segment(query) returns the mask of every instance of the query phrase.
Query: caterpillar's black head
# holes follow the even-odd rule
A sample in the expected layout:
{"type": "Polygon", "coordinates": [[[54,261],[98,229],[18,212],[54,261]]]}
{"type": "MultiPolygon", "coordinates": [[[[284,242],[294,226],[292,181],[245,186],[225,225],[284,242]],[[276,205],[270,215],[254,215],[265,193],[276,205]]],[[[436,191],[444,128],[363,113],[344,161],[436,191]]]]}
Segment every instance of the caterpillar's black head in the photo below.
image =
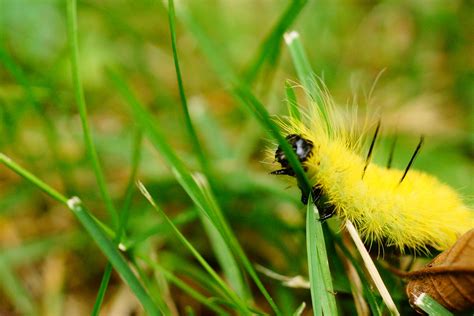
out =
{"type": "MultiPolygon", "coordinates": [[[[312,141],[308,140],[304,138],[300,135],[294,134],[289,134],[286,138],[301,163],[305,162],[312,154],[313,145],[312,141]]],[[[275,160],[281,164],[282,168],[271,173],[277,175],[287,175],[294,176],[295,174],[289,163],[283,150],[279,145],[275,153],[275,160]]]]}

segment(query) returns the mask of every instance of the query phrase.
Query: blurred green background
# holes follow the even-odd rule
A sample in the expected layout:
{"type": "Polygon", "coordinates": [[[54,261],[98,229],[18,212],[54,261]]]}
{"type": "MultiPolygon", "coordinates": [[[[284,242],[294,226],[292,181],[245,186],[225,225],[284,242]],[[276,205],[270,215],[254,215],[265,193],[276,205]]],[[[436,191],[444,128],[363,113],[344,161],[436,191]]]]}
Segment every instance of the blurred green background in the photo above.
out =
{"type": "MultiPolygon", "coordinates": [[[[294,21],[288,20],[287,29],[299,31],[313,69],[323,80],[339,105],[358,103],[362,114],[381,119],[384,136],[375,150],[375,160],[384,164],[392,138],[399,135],[394,165],[404,168],[422,133],[427,137],[414,168],[430,172],[457,189],[472,207],[473,182],[474,60],[472,33],[474,28],[473,7],[468,1],[337,1],[321,0],[295,6],[294,21]]],[[[106,214],[85,149],[72,85],[67,37],[65,4],[58,0],[0,0],[0,150],[67,196],[79,195],[97,217],[105,220],[106,214]]],[[[168,142],[191,170],[200,170],[186,133],[174,67],[166,7],[159,0],[78,1],[79,63],[93,137],[113,200],[120,210],[130,172],[135,124],[123,100],[108,78],[107,69],[119,69],[137,96],[154,115],[156,125],[165,135],[168,142]]],[[[304,219],[297,190],[286,188],[286,183],[268,175],[269,169],[264,161],[264,152],[271,142],[270,137],[228,92],[229,83],[219,80],[198,40],[177,18],[177,43],[184,83],[192,119],[212,169],[221,208],[251,261],[286,275],[305,275],[304,219]]],[[[106,261],[68,211],[2,166],[0,173],[0,262],[0,315],[19,315],[30,309],[42,315],[87,315],[93,306],[106,261]]],[[[286,111],[284,83],[297,79],[288,51],[280,37],[262,46],[292,3],[285,1],[207,1],[179,1],[178,6],[183,4],[236,72],[243,77],[271,114],[284,115],[286,111]],[[261,55],[264,63],[255,68],[261,55]]],[[[179,218],[181,230],[213,266],[217,264],[193,205],[155,149],[145,139],[138,175],[170,216],[179,218]]],[[[135,193],[126,234],[141,240],[135,247],[157,251],[164,263],[174,266],[178,257],[191,265],[196,264],[170,233],[160,228],[161,219],[139,194],[135,193]]],[[[309,290],[283,288],[277,281],[266,279],[267,289],[291,312],[303,301],[310,302],[309,290]]],[[[135,304],[118,277],[114,276],[106,296],[104,316],[135,304]]],[[[171,296],[180,315],[189,305],[199,316],[210,312],[181,291],[170,285],[171,296]]],[[[200,284],[188,273],[177,271],[176,275],[198,289],[200,284]]],[[[339,302],[342,311],[354,311],[349,294],[339,302]]],[[[399,283],[395,295],[404,310],[409,311],[399,283]]],[[[257,305],[263,299],[256,294],[257,305]]]]}

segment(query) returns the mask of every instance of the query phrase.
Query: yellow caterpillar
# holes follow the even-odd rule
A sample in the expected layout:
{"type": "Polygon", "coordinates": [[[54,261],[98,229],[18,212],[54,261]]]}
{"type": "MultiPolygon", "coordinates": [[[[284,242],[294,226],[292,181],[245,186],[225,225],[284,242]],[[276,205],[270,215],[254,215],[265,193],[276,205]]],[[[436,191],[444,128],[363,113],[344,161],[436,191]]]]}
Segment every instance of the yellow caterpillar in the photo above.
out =
{"type": "MultiPolygon", "coordinates": [[[[325,114],[314,103],[301,120],[292,118],[278,122],[300,161],[313,187],[313,199],[323,196],[326,210],[321,219],[329,218],[334,214],[343,219],[348,219],[353,222],[367,243],[373,242],[396,247],[402,252],[409,249],[416,251],[425,251],[430,247],[440,250],[448,249],[460,235],[474,227],[474,216],[455,191],[432,176],[416,170],[399,170],[370,163],[370,154],[378,132],[378,125],[367,159],[361,156],[360,149],[364,133],[357,137],[355,130],[355,119],[345,119],[336,112],[330,97],[326,94],[324,98],[325,114]]],[[[281,167],[271,174],[295,176],[280,146],[276,151],[272,150],[270,154],[281,167]]],[[[410,164],[422,143],[420,142],[410,164]]],[[[302,197],[304,203],[308,200],[302,197]]]]}

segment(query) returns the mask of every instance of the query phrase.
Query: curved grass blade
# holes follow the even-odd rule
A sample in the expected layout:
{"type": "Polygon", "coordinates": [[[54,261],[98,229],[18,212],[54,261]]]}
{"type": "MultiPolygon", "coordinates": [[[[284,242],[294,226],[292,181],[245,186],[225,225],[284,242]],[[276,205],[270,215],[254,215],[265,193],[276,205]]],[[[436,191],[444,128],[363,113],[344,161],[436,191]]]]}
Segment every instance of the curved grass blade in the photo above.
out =
{"type": "Polygon", "coordinates": [[[229,90],[239,102],[242,107],[253,115],[264,129],[274,137],[282,148],[290,164],[294,171],[302,189],[307,196],[310,192],[310,187],[309,182],[299,161],[286,140],[262,104],[253,94],[248,87],[245,81],[239,79],[225,58],[219,54],[220,50],[211,42],[202,29],[183,5],[181,5],[176,12],[178,16],[188,29],[192,33],[199,43],[201,48],[217,74],[226,85],[230,85],[229,90]]]}
{"type": "Polygon", "coordinates": [[[159,264],[152,260],[144,256],[140,256],[140,259],[144,261],[154,269],[158,271],[163,274],[165,278],[182,290],[197,301],[208,307],[219,315],[229,315],[229,314],[213,302],[212,298],[208,298],[203,295],[177,277],[171,272],[159,264]]]}
{"type": "Polygon", "coordinates": [[[11,301],[18,311],[25,315],[37,315],[38,313],[34,305],[33,300],[30,294],[23,285],[19,279],[16,275],[11,266],[0,257],[0,278],[2,281],[0,286],[4,290],[5,294],[11,301]]]}
{"type": "Polygon", "coordinates": [[[194,150],[198,157],[203,171],[207,175],[209,172],[209,165],[201,146],[195,130],[190,117],[188,105],[181,73],[176,41],[176,32],[175,19],[174,0],[168,0],[168,15],[173,57],[175,69],[183,113],[184,114],[185,126],[190,140],[194,150]]]}
{"type": "MultiPolygon", "coordinates": [[[[213,223],[204,215],[200,217],[218,260],[227,278],[232,286],[241,298],[249,299],[249,289],[233,255],[223,237],[213,223]]],[[[211,187],[207,188],[210,191],[208,196],[212,196],[211,188],[216,186],[212,185],[213,179],[209,163],[205,156],[192,123],[189,111],[181,73],[179,63],[176,40],[174,1],[168,0],[168,13],[174,62],[177,78],[181,101],[187,131],[195,152],[199,158],[202,170],[211,184],[211,187]]],[[[214,213],[221,212],[215,200],[208,200],[207,206],[214,208],[214,213]]]]}
{"type": "Polygon", "coordinates": [[[117,227],[118,223],[118,214],[113,204],[112,199],[107,189],[105,177],[101,167],[97,153],[94,144],[87,117],[87,110],[79,69],[79,63],[77,19],[77,9],[76,0],[67,0],[67,20],[68,42],[70,53],[71,67],[73,83],[76,101],[80,115],[83,132],[84,141],[88,157],[94,172],[98,184],[101,197],[104,201],[105,205],[113,227],[117,227]]]}
{"type": "MultiPolygon", "coordinates": [[[[42,120],[44,124],[44,131],[53,157],[56,165],[57,165],[66,188],[71,190],[73,181],[67,165],[60,156],[59,143],[59,134],[55,128],[54,124],[51,118],[44,114],[44,111],[35,95],[30,82],[21,67],[17,64],[12,56],[6,51],[4,47],[0,43],[0,61],[8,71],[23,88],[27,105],[33,109],[37,114],[38,118],[42,120]]],[[[7,135],[14,135],[11,132],[7,135]]],[[[1,109],[0,111],[0,121],[1,119],[1,109]]]]}
{"type": "MultiPolygon", "coordinates": [[[[77,5],[76,0],[67,0],[67,19],[68,41],[70,53],[71,64],[73,83],[75,93],[76,101],[79,111],[83,131],[83,135],[88,158],[91,164],[98,184],[101,197],[104,202],[110,219],[112,223],[112,227],[118,228],[119,224],[118,214],[113,204],[112,198],[107,188],[104,174],[93,142],[92,135],[88,122],[85,98],[79,71],[78,31],[77,28],[77,5]]],[[[112,266],[107,263],[95,303],[93,308],[92,315],[98,315],[112,272],[112,266]]]]}
{"type": "Polygon", "coordinates": [[[301,316],[303,313],[306,306],[306,303],[304,302],[302,302],[295,312],[294,311],[293,316],[301,316]]]}
{"type": "Polygon", "coordinates": [[[199,253],[173,223],[166,214],[156,203],[142,183],[138,182],[137,184],[142,194],[149,202],[152,206],[164,219],[178,238],[183,244],[187,248],[203,267],[212,277],[226,295],[241,312],[245,314],[249,314],[250,312],[246,305],[225,283],[219,276],[215,271],[199,253]]]}
{"type": "Polygon", "coordinates": [[[181,185],[186,191],[193,201],[209,218],[221,234],[230,249],[232,249],[259,289],[272,307],[276,314],[281,314],[270,295],[263,285],[251,263],[245,254],[236,237],[233,233],[220,212],[215,212],[216,208],[209,207],[209,201],[204,195],[202,190],[183,163],[176,155],[171,148],[165,141],[163,136],[154,123],[151,117],[136,98],[130,90],[123,79],[115,73],[110,73],[110,76],[115,86],[127,101],[136,119],[143,127],[149,138],[154,145],[160,152],[171,167],[174,174],[181,185]]]}
{"type": "MultiPolygon", "coordinates": [[[[115,244],[120,244],[122,241],[129,213],[130,206],[134,188],[135,179],[138,169],[141,153],[142,134],[141,130],[137,128],[133,140],[134,144],[132,154],[132,170],[129,178],[125,195],[125,200],[119,217],[118,230],[115,236],[114,241],[115,244]]],[[[94,316],[98,315],[108,286],[113,269],[111,264],[109,262],[106,266],[101,282],[91,315],[94,316]]],[[[161,306],[166,306],[165,304],[161,304],[161,306]]]]}
{"type": "Polygon", "coordinates": [[[281,53],[281,38],[288,28],[291,26],[307,3],[307,0],[293,0],[288,6],[281,16],[276,24],[261,44],[258,51],[250,65],[246,70],[243,76],[244,80],[250,83],[254,81],[258,73],[265,63],[266,62],[275,65],[277,60],[281,53]]]}
{"type": "MultiPolygon", "coordinates": [[[[127,241],[121,243],[119,247],[125,251],[131,248],[133,248],[138,244],[159,233],[167,235],[170,231],[169,227],[166,223],[160,222],[144,232],[131,237],[127,239],[127,241]]],[[[195,221],[198,216],[196,209],[192,209],[187,211],[182,212],[171,219],[174,224],[178,227],[195,221]]]]}
{"type": "Polygon", "coordinates": [[[0,162],[36,186],[54,199],[68,207],[73,213],[95,242],[99,248],[132,291],[141,303],[147,314],[154,316],[161,314],[150,297],[115,246],[105,233],[97,221],[83,205],[81,201],[77,198],[68,199],[51,187],[17,164],[0,152],[0,162]]]}
{"type": "Polygon", "coordinates": [[[29,264],[44,257],[44,253],[51,253],[56,250],[67,249],[75,249],[84,245],[84,239],[81,233],[77,231],[67,233],[63,233],[47,236],[37,240],[25,241],[25,243],[9,248],[2,248],[0,251],[0,259],[12,266],[20,266],[24,264],[29,264]]]}

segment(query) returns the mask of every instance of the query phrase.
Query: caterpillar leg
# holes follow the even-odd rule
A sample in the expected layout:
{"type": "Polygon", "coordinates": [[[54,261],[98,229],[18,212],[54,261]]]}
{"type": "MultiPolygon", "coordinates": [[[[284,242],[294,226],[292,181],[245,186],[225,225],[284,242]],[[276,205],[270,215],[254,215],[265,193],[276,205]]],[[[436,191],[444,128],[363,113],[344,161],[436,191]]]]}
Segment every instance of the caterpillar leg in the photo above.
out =
{"type": "MultiPolygon", "coordinates": [[[[320,203],[325,205],[320,210],[321,212],[320,216],[319,221],[323,222],[328,219],[335,215],[336,211],[335,207],[332,205],[322,203],[320,203]]],[[[320,187],[314,186],[311,193],[313,202],[316,206],[316,204],[321,197],[322,197],[323,193],[320,187]]],[[[304,194],[300,187],[300,189],[302,192],[301,198],[301,202],[306,205],[307,205],[308,201],[308,195],[304,194]]]]}
{"type": "MultiPolygon", "coordinates": [[[[311,193],[313,202],[316,203],[322,195],[322,192],[320,188],[316,186],[314,186],[311,193]]],[[[301,202],[305,205],[307,205],[308,201],[308,195],[304,194],[304,193],[300,186],[301,194],[301,202]]]]}
{"type": "Polygon", "coordinates": [[[331,205],[329,206],[324,208],[322,213],[319,219],[319,221],[323,222],[328,219],[335,215],[336,211],[335,207],[331,205]]]}
{"type": "Polygon", "coordinates": [[[293,169],[291,168],[284,168],[286,169],[281,169],[273,171],[269,174],[276,175],[286,175],[293,176],[295,175],[293,169]]]}

